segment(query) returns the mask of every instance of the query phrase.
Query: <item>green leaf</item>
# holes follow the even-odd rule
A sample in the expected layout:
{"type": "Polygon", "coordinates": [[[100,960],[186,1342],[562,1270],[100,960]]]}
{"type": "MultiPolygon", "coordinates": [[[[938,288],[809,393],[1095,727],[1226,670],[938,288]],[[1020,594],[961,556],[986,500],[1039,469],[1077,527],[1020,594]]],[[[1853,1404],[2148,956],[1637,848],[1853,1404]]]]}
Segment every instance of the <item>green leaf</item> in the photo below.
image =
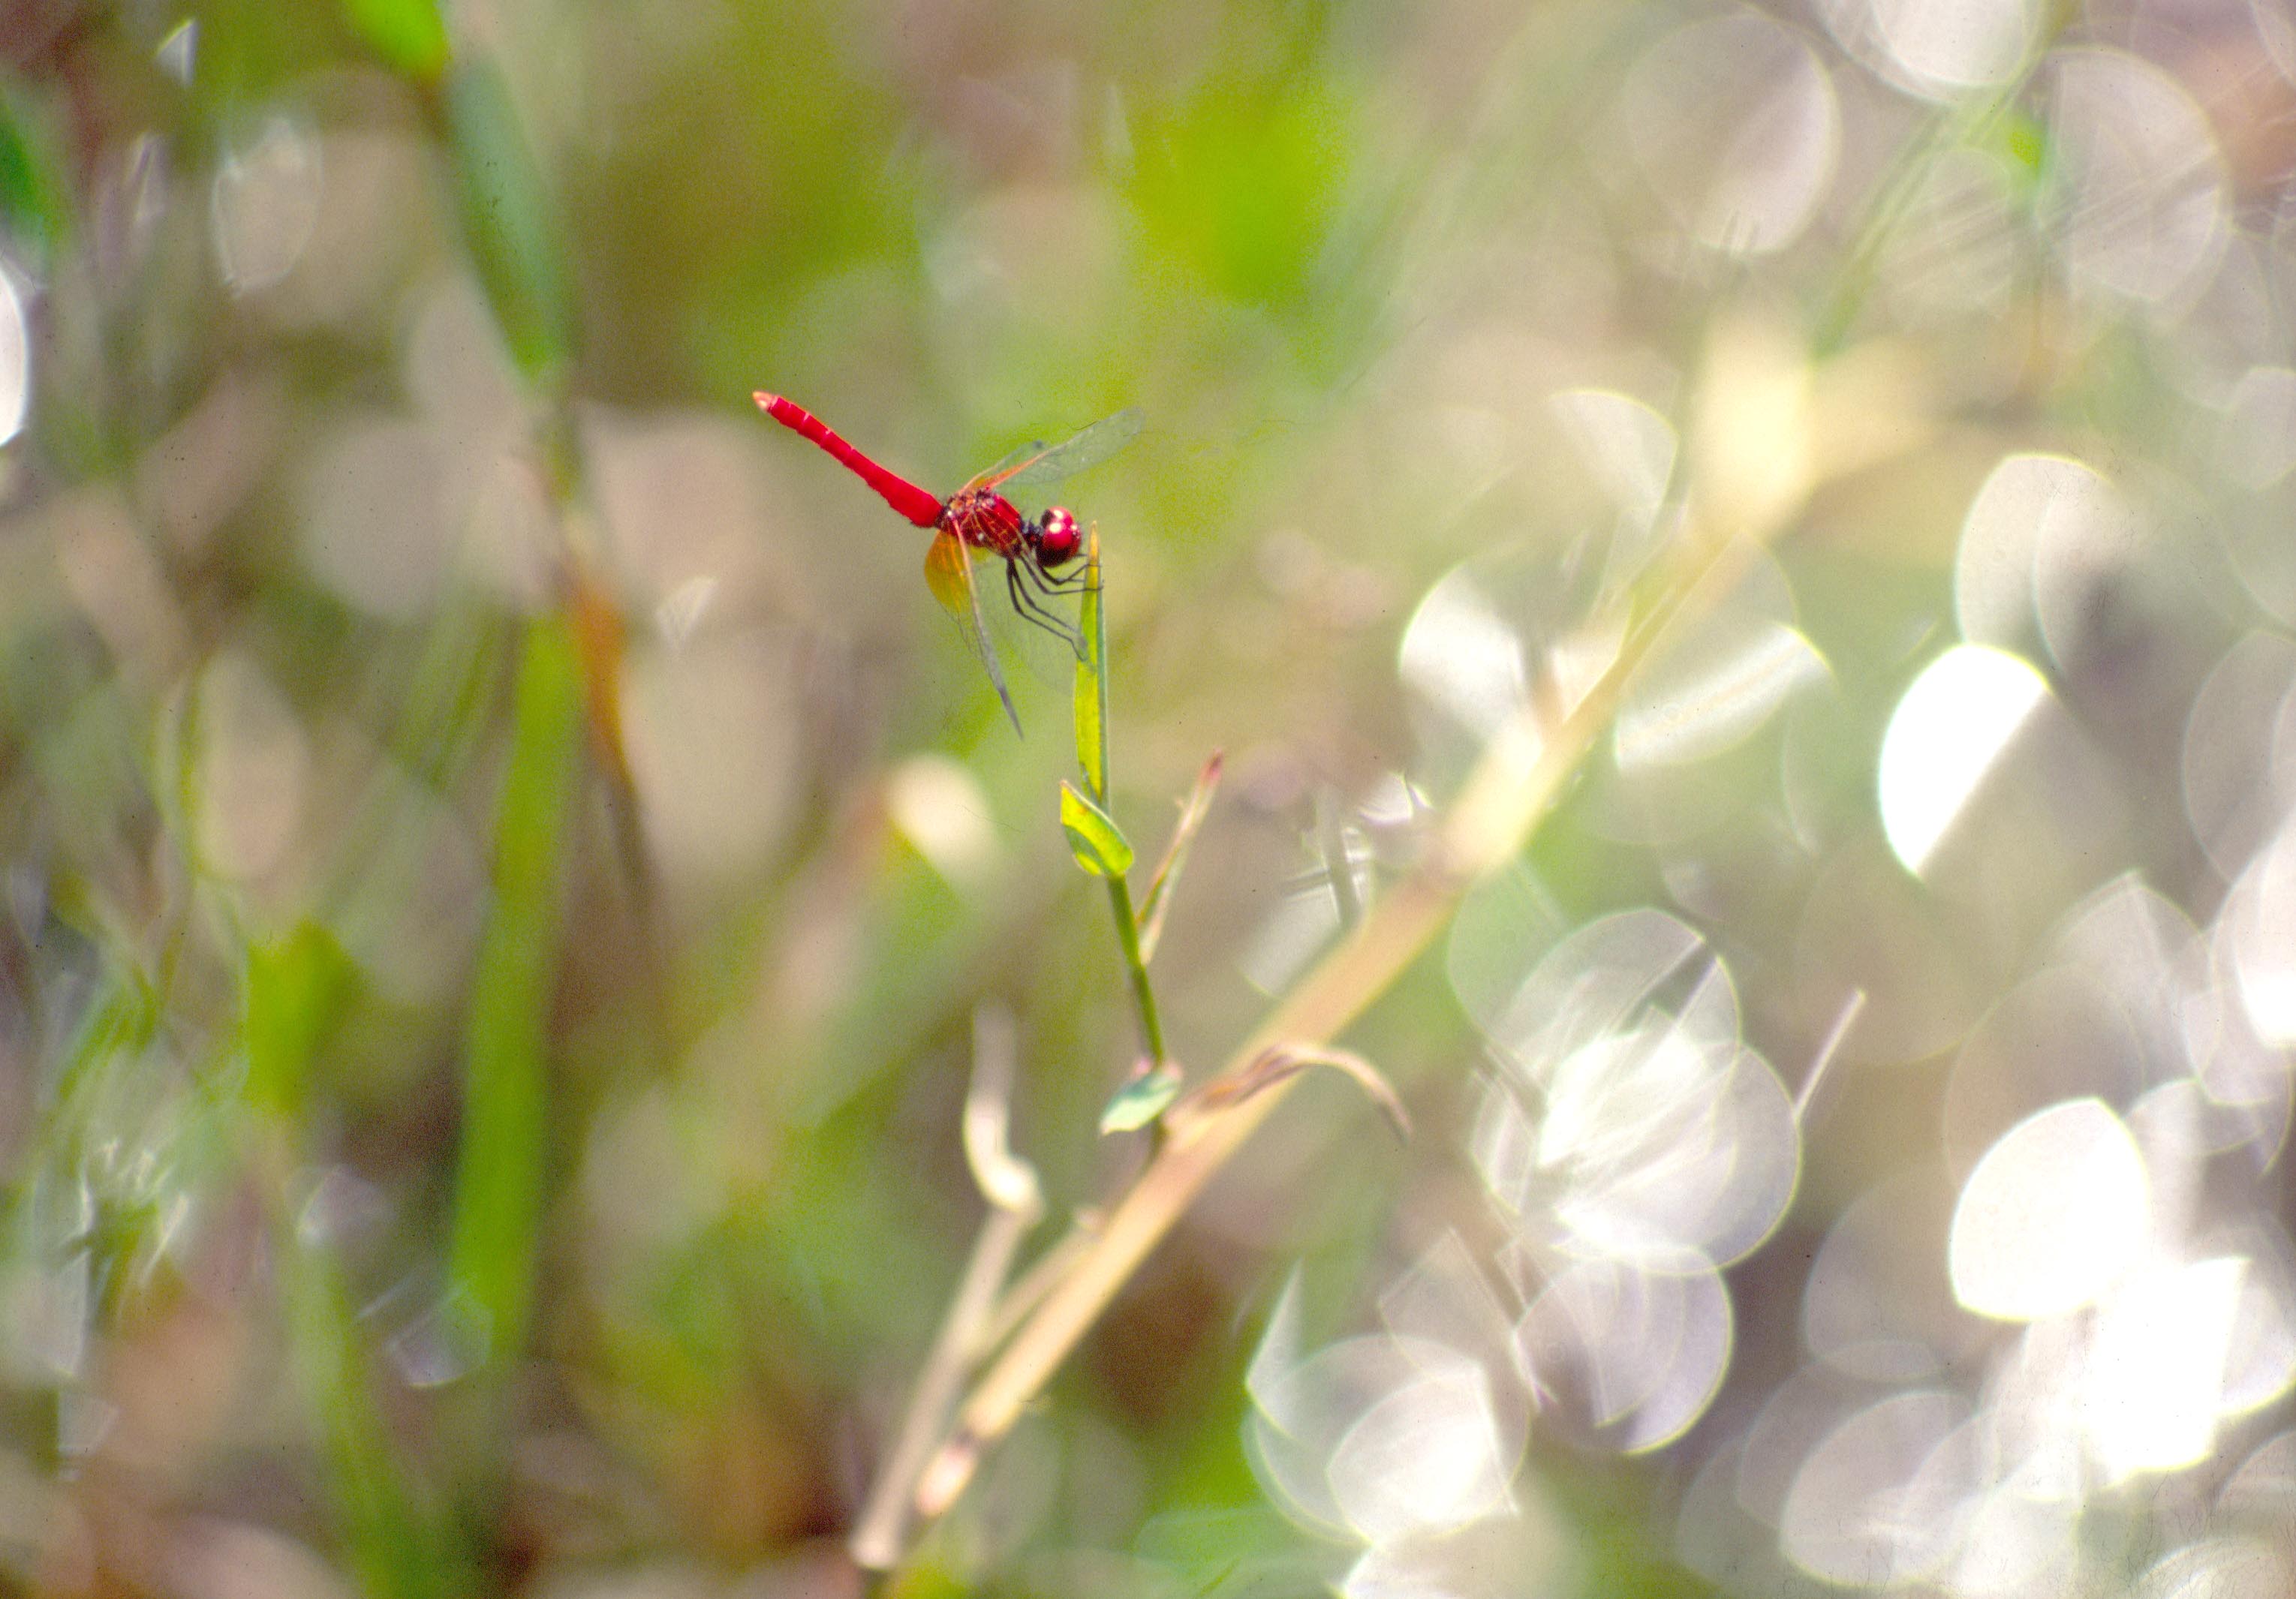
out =
{"type": "Polygon", "coordinates": [[[446,67],[449,53],[448,36],[434,0],[342,0],[343,14],[352,28],[394,69],[422,81],[434,80],[446,67]]]}
{"type": "Polygon", "coordinates": [[[516,363],[530,380],[547,379],[571,360],[575,340],[575,317],[559,233],[544,177],[528,143],[506,83],[492,64],[482,61],[460,63],[445,80],[445,107],[459,192],[463,232],[485,291],[516,363]]]}
{"type": "Polygon", "coordinates": [[[1061,820],[1078,863],[1087,872],[1103,877],[1121,877],[1134,861],[1133,849],[1113,820],[1100,806],[1065,780],[1061,784],[1061,820]]]}
{"type": "Polygon", "coordinates": [[[393,1432],[373,1389],[371,1354],[342,1270],[328,1241],[305,1242],[296,1236],[290,1219],[282,1218],[279,1269],[291,1371],[317,1421],[327,1482],[350,1567],[358,1574],[362,1592],[403,1599],[447,1599],[472,1589],[451,1532],[417,1497],[406,1465],[390,1442],[393,1432]]]}
{"type": "Polygon", "coordinates": [[[64,234],[69,216],[64,185],[59,177],[49,144],[29,120],[25,107],[12,96],[0,97],[0,229],[12,247],[29,256],[35,265],[44,265],[64,234]]]}
{"type": "Polygon", "coordinates": [[[1078,621],[1086,650],[1075,671],[1074,715],[1078,759],[1089,792],[1104,804],[1108,792],[1107,704],[1105,665],[1106,649],[1103,612],[1102,608],[1100,552],[1095,532],[1088,536],[1086,546],[1086,576],[1078,621]]]}
{"type": "Polygon", "coordinates": [[[584,734],[582,680],[572,632],[564,617],[553,616],[528,624],[516,686],[511,746],[496,822],[491,906],[478,959],[465,1039],[464,1100],[449,1258],[448,1282],[495,1358],[517,1350],[525,1334],[543,1206],[542,1185],[548,1135],[545,1026],[557,971],[562,912],[562,853],[584,734]]]}
{"type": "Polygon", "coordinates": [[[353,964],[334,939],[319,925],[306,920],[285,936],[249,948],[243,975],[242,1041],[249,1065],[248,1097],[257,1108],[290,1119],[300,1114],[311,1064],[339,1014],[354,976],[353,964]]]}
{"type": "Polygon", "coordinates": [[[1177,1097],[1185,1081],[1180,1072],[1172,1063],[1164,1062],[1125,1084],[1111,1098],[1100,1116],[1099,1131],[1103,1135],[1139,1130],[1158,1119],[1177,1097]]]}

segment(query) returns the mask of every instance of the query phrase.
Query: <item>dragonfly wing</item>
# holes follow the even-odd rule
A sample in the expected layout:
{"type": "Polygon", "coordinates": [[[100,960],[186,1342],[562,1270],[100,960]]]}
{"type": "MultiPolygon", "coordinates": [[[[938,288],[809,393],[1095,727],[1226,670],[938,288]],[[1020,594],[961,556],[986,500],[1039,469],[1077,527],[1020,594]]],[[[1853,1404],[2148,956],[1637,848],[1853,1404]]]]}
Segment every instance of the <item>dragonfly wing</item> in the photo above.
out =
{"type": "Polygon", "coordinates": [[[925,572],[928,585],[938,602],[949,615],[986,671],[1017,733],[1021,730],[1020,720],[984,625],[970,549],[955,532],[944,529],[934,538],[926,555],[925,572]]]}
{"type": "Polygon", "coordinates": [[[996,488],[1009,494],[1050,485],[1101,462],[1129,444],[1142,431],[1144,414],[1135,407],[1108,417],[1058,445],[1032,444],[1005,458],[968,486],[979,488],[996,488]]]}
{"type": "Polygon", "coordinates": [[[979,474],[967,484],[967,487],[988,487],[1004,482],[1052,453],[1055,446],[1042,439],[1036,439],[1019,446],[979,474]]]}

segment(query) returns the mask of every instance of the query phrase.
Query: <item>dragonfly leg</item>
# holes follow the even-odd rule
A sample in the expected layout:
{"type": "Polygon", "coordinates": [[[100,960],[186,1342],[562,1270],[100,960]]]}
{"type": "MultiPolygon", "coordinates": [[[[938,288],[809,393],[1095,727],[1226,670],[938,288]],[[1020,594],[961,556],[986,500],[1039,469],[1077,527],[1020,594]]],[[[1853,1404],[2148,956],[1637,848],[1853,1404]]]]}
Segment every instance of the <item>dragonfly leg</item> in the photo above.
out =
{"type": "MultiPolygon", "coordinates": [[[[1033,576],[1041,597],[1056,599],[1072,597],[1074,593],[1095,586],[1089,582],[1091,568],[1080,567],[1064,578],[1057,578],[1033,566],[1021,575],[1024,587],[1033,576]]],[[[1082,629],[1062,617],[1059,630],[1080,662],[1087,653],[1082,629]]]]}
{"type": "MultiPolygon", "coordinates": [[[[1056,576],[1029,562],[1019,575],[1022,586],[1032,589],[1040,600],[1057,600],[1072,598],[1089,575],[1089,568],[1080,567],[1064,576],[1056,576]]],[[[1076,640],[1081,640],[1081,632],[1063,620],[1062,631],[1076,640]]]]}
{"type": "Polygon", "coordinates": [[[1067,597],[1081,591],[1090,586],[1091,568],[1087,566],[1079,566],[1064,574],[1054,575],[1034,562],[1029,562],[1021,575],[1024,582],[1032,585],[1038,593],[1047,597],[1067,597]]]}
{"type": "Polygon", "coordinates": [[[1007,560],[1005,573],[1009,594],[1015,609],[1025,620],[1059,636],[1080,660],[1084,655],[1084,642],[1080,631],[1046,608],[1041,600],[1031,595],[1021,575],[1021,563],[1007,560]]]}

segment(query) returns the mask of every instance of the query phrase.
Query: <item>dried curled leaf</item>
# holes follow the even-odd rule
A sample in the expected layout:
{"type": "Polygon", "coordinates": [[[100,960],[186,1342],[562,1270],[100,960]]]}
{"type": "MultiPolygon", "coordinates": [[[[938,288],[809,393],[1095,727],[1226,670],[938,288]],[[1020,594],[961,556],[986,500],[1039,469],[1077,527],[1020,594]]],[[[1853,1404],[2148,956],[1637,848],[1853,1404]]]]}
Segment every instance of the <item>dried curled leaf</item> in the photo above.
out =
{"type": "Polygon", "coordinates": [[[1167,1119],[1175,1125],[1192,1123],[1216,1112],[1236,1105],[1309,1068],[1320,1065],[1341,1071],[1356,1082],[1388,1118],[1400,1138],[1407,1140],[1411,1135],[1410,1119],[1401,1101],[1376,1067],[1361,1056],[1345,1050],[1301,1045],[1277,1045],[1262,1051],[1239,1071],[1204,1085],[1175,1107],[1167,1119]]]}

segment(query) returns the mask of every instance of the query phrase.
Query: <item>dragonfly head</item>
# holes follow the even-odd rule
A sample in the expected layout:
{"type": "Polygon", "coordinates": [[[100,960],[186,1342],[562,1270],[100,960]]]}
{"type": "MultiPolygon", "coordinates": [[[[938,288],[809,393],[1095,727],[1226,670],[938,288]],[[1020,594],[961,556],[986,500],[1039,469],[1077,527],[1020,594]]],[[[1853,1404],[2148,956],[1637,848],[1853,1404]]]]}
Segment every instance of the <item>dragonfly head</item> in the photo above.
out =
{"type": "Polygon", "coordinates": [[[1078,526],[1072,514],[1063,507],[1055,506],[1045,511],[1037,526],[1033,542],[1036,558],[1039,565],[1046,568],[1056,569],[1075,559],[1080,552],[1082,541],[1078,526]]]}

